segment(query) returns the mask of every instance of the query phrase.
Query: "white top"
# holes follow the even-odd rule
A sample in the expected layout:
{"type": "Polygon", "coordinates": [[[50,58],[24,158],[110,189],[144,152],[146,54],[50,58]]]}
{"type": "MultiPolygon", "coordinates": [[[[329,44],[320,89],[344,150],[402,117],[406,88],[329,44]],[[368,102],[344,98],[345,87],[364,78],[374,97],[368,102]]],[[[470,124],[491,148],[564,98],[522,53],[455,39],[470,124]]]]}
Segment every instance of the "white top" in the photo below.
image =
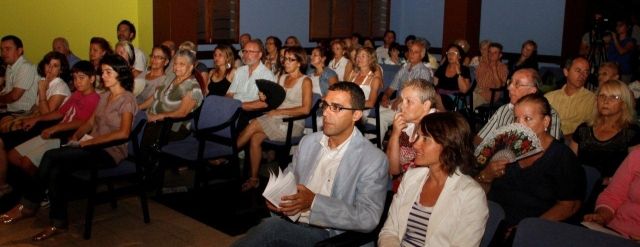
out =
{"type": "Polygon", "coordinates": [[[265,66],[260,62],[257,68],[249,75],[249,66],[245,65],[238,68],[231,84],[228,90],[228,93],[232,93],[234,94],[233,98],[241,101],[242,102],[247,102],[254,101],[259,99],[258,95],[259,91],[257,86],[254,80],[261,79],[265,79],[274,82],[276,81],[275,77],[271,71],[265,66]]]}
{"type": "MultiPolygon", "coordinates": [[[[425,240],[425,246],[479,246],[481,240],[484,233],[489,212],[485,193],[481,186],[469,176],[461,174],[460,170],[456,169],[454,173],[448,177],[442,190],[434,206],[429,222],[429,229],[426,233],[425,240]]],[[[379,235],[378,246],[399,246],[406,231],[410,212],[413,205],[419,198],[423,186],[429,175],[429,169],[425,167],[416,167],[407,171],[404,175],[398,191],[394,196],[389,210],[388,217],[379,235]]]]}
{"type": "Polygon", "coordinates": [[[381,64],[385,64],[387,60],[391,60],[390,59],[388,52],[388,48],[383,47],[385,46],[381,46],[376,49],[376,55],[378,59],[378,63],[381,64]]]}
{"type": "MultiPolygon", "coordinates": [[[[328,137],[324,134],[320,141],[322,148],[319,161],[307,184],[307,188],[313,192],[324,196],[331,197],[331,193],[335,179],[336,173],[347,148],[346,148],[357,131],[353,131],[351,136],[341,144],[334,149],[329,148],[328,137]]],[[[310,211],[304,211],[299,218],[299,222],[309,223],[309,219],[310,211]]],[[[313,208],[312,204],[311,208],[313,208]]]]}
{"type": "Polygon", "coordinates": [[[46,92],[46,97],[47,101],[51,97],[55,95],[61,95],[65,96],[65,102],[67,98],[71,93],[70,90],[67,84],[60,78],[58,77],[49,82],[48,88],[46,92]]]}
{"type": "Polygon", "coordinates": [[[25,89],[24,94],[17,101],[7,104],[7,111],[11,112],[24,111],[30,111],[32,107],[37,102],[38,78],[35,66],[31,64],[21,55],[13,65],[7,65],[5,77],[5,83],[4,87],[0,93],[0,95],[4,95],[10,93],[14,87],[18,88],[25,89]]]}
{"type": "Polygon", "coordinates": [[[329,64],[329,67],[334,71],[335,71],[338,76],[338,81],[344,81],[345,79],[345,75],[346,65],[348,64],[349,60],[343,56],[336,62],[335,59],[332,59],[329,64]]]}
{"type": "Polygon", "coordinates": [[[137,70],[141,72],[147,71],[146,70],[146,66],[147,62],[145,53],[140,49],[136,47],[134,47],[134,51],[135,57],[134,65],[133,67],[137,70]]]}

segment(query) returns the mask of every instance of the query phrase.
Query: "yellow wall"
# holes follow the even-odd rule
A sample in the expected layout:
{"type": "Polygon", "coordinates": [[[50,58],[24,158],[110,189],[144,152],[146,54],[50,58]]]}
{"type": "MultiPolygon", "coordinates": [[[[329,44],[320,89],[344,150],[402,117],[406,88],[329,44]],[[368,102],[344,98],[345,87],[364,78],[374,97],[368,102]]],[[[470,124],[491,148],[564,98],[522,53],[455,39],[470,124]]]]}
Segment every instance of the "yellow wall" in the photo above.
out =
{"type": "Polygon", "coordinates": [[[147,53],[151,50],[153,43],[153,17],[152,0],[100,0],[94,1],[76,0],[2,0],[2,10],[0,16],[0,36],[12,34],[21,38],[24,44],[26,58],[35,64],[51,49],[51,43],[54,38],[60,36],[66,37],[74,54],[83,59],[88,59],[89,42],[91,37],[99,36],[108,40],[113,46],[117,40],[116,33],[116,26],[123,19],[127,19],[136,25],[137,32],[136,37],[133,43],[147,53]]]}

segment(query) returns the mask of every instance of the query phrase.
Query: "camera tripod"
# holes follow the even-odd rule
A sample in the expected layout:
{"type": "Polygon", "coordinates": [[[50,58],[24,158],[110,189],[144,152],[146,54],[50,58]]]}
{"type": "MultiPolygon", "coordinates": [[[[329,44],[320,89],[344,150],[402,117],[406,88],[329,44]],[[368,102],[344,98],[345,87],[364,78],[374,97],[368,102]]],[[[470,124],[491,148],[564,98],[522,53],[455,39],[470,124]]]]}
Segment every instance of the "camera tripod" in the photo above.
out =
{"type": "Polygon", "coordinates": [[[606,47],[604,46],[604,42],[601,35],[595,35],[600,36],[592,40],[590,36],[590,43],[589,52],[587,58],[590,67],[590,71],[585,87],[590,90],[595,90],[598,86],[598,70],[601,64],[607,61],[606,47]]]}

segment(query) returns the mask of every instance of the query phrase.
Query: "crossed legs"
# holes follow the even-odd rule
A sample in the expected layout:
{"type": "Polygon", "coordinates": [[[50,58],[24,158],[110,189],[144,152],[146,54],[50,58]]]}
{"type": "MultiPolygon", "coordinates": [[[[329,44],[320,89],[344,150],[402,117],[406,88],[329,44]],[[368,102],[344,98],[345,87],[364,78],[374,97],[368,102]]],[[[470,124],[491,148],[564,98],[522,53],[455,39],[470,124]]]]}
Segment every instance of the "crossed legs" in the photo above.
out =
{"type": "Polygon", "coordinates": [[[262,143],[267,137],[262,127],[258,121],[252,121],[240,134],[237,142],[238,148],[241,148],[248,144],[249,144],[250,169],[250,178],[244,183],[242,187],[242,191],[246,191],[250,189],[257,188],[259,184],[258,174],[261,158],[262,160],[262,143]]]}

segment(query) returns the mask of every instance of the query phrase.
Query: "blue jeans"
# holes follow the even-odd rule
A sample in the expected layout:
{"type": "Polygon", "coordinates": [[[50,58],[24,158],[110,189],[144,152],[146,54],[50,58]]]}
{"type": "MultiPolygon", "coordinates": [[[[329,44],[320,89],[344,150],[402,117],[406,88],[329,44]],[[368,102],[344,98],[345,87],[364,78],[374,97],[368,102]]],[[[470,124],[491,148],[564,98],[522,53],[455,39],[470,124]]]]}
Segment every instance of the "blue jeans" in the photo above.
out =
{"type": "Polygon", "coordinates": [[[329,232],[325,229],[303,224],[292,223],[278,216],[274,216],[264,220],[258,225],[250,229],[244,237],[236,241],[236,242],[231,245],[235,247],[264,246],[312,246],[316,243],[329,237],[329,232]]]}

